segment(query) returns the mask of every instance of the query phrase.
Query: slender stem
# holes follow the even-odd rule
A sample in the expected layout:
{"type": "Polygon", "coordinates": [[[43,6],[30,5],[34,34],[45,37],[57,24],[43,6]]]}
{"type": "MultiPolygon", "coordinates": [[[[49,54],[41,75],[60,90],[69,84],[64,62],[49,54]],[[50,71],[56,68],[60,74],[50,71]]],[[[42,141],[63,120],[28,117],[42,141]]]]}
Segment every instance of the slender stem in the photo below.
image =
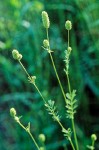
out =
{"type": "Polygon", "coordinates": [[[75,150],[74,144],[73,143],[71,139],[71,137],[69,140],[71,145],[73,149],[74,150],[75,150]]]}
{"type": "Polygon", "coordinates": [[[95,142],[96,141],[92,140],[92,147],[93,149],[92,150],[94,149],[94,146],[95,142]]]}
{"type": "Polygon", "coordinates": [[[57,119],[58,124],[60,125],[62,129],[65,129],[60,121],[57,119]]]}
{"type": "Polygon", "coordinates": [[[40,150],[39,146],[38,145],[33,136],[31,133],[32,132],[28,132],[30,136],[34,142],[38,150],[40,150]]]}
{"type": "MultiPolygon", "coordinates": [[[[73,129],[75,142],[77,150],[79,150],[77,138],[76,132],[75,128],[74,119],[71,119],[72,123],[72,127],[73,129]]],[[[71,94],[71,87],[69,77],[67,73],[66,76],[67,74],[67,78],[69,90],[70,96],[71,94]]]]}
{"type": "MultiPolygon", "coordinates": [[[[39,89],[35,83],[33,83],[33,84],[40,95],[44,102],[46,102],[44,98],[39,89]]],[[[25,72],[30,79],[30,75],[29,74],[22,63],[21,63],[20,59],[19,62],[25,72]]]]}
{"type": "MultiPolygon", "coordinates": [[[[46,29],[47,37],[48,42],[49,40],[48,29],[46,29]]],[[[49,44],[49,50],[50,48],[50,42],[49,44]]]]}
{"type": "Polygon", "coordinates": [[[68,31],[68,48],[69,46],[69,29],[68,31]]]}
{"type": "MultiPolygon", "coordinates": [[[[69,143],[70,141],[71,147],[74,149],[72,150],[76,150],[75,149],[74,145],[70,137],[68,137],[69,143]]],[[[62,129],[65,129],[60,121],[57,119],[58,124],[60,125],[62,129]]]]}
{"type": "MultiPolygon", "coordinates": [[[[76,149],[79,150],[77,138],[76,132],[75,128],[74,119],[71,119],[72,125],[74,136],[75,143],[76,145],[76,149]]],[[[66,73],[68,84],[69,92],[71,96],[71,87],[70,82],[69,75],[70,74],[66,73]]],[[[68,31],[68,49],[69,47],[69,29],[68,31]]]]}
{"type": "Polygon", "coordinates": [[[56,67],[54,63],[53,56],[52,58],[51,52],[50,54],[49,52],[50,56],[54,70],[59,84],[64,98],[66,103],[66,98],[65,93],[62,86],[60,79],[57,72],[56,67]]]}
{"type": "MultiPolygon", "coordinates": [[[[50,56],[54,70],[59,84],[64,98],[65,100],[66,103],[66,98],[65,93],[62,86],[59,76],[57,72],[57,70],[52,56],[51,51],[50,54],[49,52],[50,56]]],[[[47,35],[47,39],[49,42],[48,29],[46,29],[47,35]]],[[[49,51],[50,49],[50,43],[49,45],[49,51]]]]}
{"type": "Polygon", "coordinates": [[[36,84],[33,84],[40,95],[42,99],[44,102],[45,103],[46,102],[44,98],[36,84]]]}
{"type": "MultiPolygon", "coordinates": [[[[74,119],[71,119],[72,123],[72,127],[73,129],[75,142],[77,150],[79,150],[78,145],[78,143],[76,133],[74,122],[74,119]]],[[[69,90],[70,96],[71,94],[71,89],[70,82],[68,74],[66,74],[67,76],[67,78],[69,90]]]]}
{"type": "Polygon", "coordinates": [[[70,120],[72,121],[72,126],[74,134],[75,143],[76,145],[76,149],[79,150],[77,138],[75,127],[74,123],[74,119],[70,120]]]}
{"type": "Polygon", "coordinates": [[[27,130],[20,121],[18,123],[30,136],[38,150],[40,150],[39,146],[38,145],[30,131],[27,131],[27,130]]]}
{"type": "Polygon", "coordinates": [[[20,121],[17,123],[27,132],[25,127],[22,125],[20,121]]]}
{"type": "Polygon", "coordinates": [[[27,75],[29,77],[30,77],[29,73],[27,71],[24,66],[21,62],[22,61],[18,60],[23,69],[27,75]]]}
{"type": "Polygon", "coordinates": [[[69,76],[70,75],[66,74],[67,78],[69,91],[69,92],[71,96],[71,88],[69,76]]]}

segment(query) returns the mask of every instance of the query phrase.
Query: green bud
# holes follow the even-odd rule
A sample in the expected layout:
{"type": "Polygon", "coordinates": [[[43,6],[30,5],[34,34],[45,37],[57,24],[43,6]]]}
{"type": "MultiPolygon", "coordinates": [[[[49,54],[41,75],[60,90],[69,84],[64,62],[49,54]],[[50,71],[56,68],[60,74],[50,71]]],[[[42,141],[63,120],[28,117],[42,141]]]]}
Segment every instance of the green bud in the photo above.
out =
{"type": "Polygon", "coordinates": [[[19,53],[18,51],[14,49],[12,52],[12,55],[14,59],[18,59],[19,53]]]}
{"type": "Polygon", "coordinates": [[[10,110],[10,114],[13,118],[14,117],[16,116],[16,112],[15,108],[11,108],[10,110]]]}
{"type": "Polygon", "coordinates": [[[14,118],[16,122],[19,122],[19,117],[15,116],[14,118]]]}
{"type": "Polygon", "coordinates": [[[15,60],[21,60],[22,59],[22,55],[18,52],[19,51],[14,49],[12,52],[12,55],[15,60]]]}
{"type": "Polygon", "coordinates": [[[46,38],[44,41],[43,39],[43,45],[46,49],[47,48],[49,47],[49,42],[46,38]]]}
{"type": "Polygon", "coordinates": [[[45,148],[44,147],[40,147],[40,150],[45,150],[45,148]]]}
{"type": "Polygon", "coordinates": [[[42,14],[42,19],[43,25],[47,30],[49,28],[50,24],[49,18],[47,12],[43,11],[42,14]]]}
{"type": "Polygon", "coordinates": [[[95,141],[97,140],[97,138],[96,134],[92,134],[91,137],[92,140],[95,141]]]}
{"type": "Polygon", "coordinates": [[[44,134],[40,134],[38,138],[39,138],[40,141],[44,143],[46,139],[44,134]]]}
{"type": "Polygon", "coordinates": [[[68,51],[71,52],[72,50],[72,48],[70,47],[68,47],[68,51]]]}
{"type": "Polygon", "coordinates": [[[65,24],[65,28],[68,30],[71,30],[72,29],[72,25],[71,21],[67,20],[65,24]]]}

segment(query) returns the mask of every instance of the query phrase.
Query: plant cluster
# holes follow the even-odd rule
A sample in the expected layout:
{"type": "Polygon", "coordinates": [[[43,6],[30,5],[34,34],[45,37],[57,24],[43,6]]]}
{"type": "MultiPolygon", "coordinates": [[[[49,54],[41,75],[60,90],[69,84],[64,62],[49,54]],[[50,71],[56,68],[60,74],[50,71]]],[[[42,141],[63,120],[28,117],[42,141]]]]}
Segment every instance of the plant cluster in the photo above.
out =
{"type": "MultiPolygon", "coordinates": [[[[47,51],[50,57],[55,74],[61,90],[63,97],[65,101],[66,107],[66,118],[70,119],[71,123],[71,127],[67,128],[65,128],[61,121],[61,118],[58,111],[54,101],[52,100],[48,100],[47,102],[46,98],[44,98],[38,87],[36,83],[36,76],[30,76],[23,64],[21,60],[22,60],[22,54],[19,53],[17,49],[16,51],[15,48],[12,52],[13,58],[18,61],[26,74],[29,82],[32,84],[33,84],[37,91],[40,95],[44,103],[45,107],[48,112],[48,114],[52,116],[53,120],[57,122],[61,128],[63,134],[66,139],[67,140],[69,141],[71,146],[73,150],[79,150],[80,148],[78,143],[78,139],[76,134],[75,123],[75,114],[77,110],[77,106],[78,106],[76,98],[76,90],[75,90],[71,88],[69,71],[69,67],[70,57],[72,50],[72,49],[70,46],[69,38],[70,34],[70,30],[72,29],[72,25],[71,21],[67,20],[65,24],[65,27],[68,32],[68,46],[64,54],[65,54],[64,59],[65,64],[64,71],[65,72],[68,84],[68,90],[67,94],[64,90],[58,74],[54,61],[52,54],[53,51],[51,50],[50,45],[49,35],[48,31],[50,27],[50,21],[47,12],[43,11],[42,14],[42,19],[43,25],[46,31],[46,37],[43,41],[43,45],[42,48],[47,51]]],[[[45,143],[44,145],[45,140],[45,136],[42,134],[39,135],[40,142],[41,140],[43,144],[43,146],[39,146],[33,136],[30,129],[30,121],[27,126],[26,128],[20,121],[21,117],[18,117],[16,112],[15,108],[11,108],[10,111],[10,113],[14,120],[29,134],[33,141],[35,145],[38,150],[45,150],[46,148],[45,143]]],[[[87,148],[91,150],[94,150],[95,148],[94,144],[97,139],[97,135],[93,134],[91,136],[92,143],[91,145],[87,145],[87,148]]]]}

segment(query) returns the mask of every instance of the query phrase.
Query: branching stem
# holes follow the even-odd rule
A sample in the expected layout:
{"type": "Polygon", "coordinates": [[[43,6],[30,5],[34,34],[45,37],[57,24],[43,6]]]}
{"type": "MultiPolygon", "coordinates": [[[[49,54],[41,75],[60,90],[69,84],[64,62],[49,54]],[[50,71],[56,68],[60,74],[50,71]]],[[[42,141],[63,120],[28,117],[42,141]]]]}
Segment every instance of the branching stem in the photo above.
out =
{"type": "Polygon", "coordinates": [[[23,124],[19,121],[18,120],[18,124],[29,134],[31,138],[38,150],[40,150],[39,146],[38,145],[30,131],[25,128],[27,127],[23,126],[23,124]]]}
{"type": "MultiPolygon", "coordinates": [[[[70,141],[71,147],[74,149],[72,150],[76,150],[75,149],[74,145],[70,137],[68,137],[69,143],[70,141]]],[[[62,129],[65,129],[62,124],[58,119],[57,121],[59,125],[60,125],[62,129]]]]}
{"type": "MultiPolygon", "coordinates": [[[[33,83],[34,86],[43,100],[45,102],[46,102],[44,98],[39,89],[35,83],[33,83]]],[[[29,74],[20,60],[19,61],[19,62],[25,72],[29,79],[30,78],[31,78],[29,74]]]]}

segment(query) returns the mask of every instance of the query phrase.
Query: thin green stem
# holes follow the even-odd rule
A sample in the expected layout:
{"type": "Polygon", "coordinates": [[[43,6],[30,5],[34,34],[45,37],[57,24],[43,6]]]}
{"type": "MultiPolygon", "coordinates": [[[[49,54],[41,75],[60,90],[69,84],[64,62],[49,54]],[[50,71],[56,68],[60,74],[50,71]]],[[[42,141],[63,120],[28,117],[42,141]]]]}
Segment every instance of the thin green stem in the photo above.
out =
{"type": "MultiPolygon", "coordinates": [[[[66,98],[65,93],[63,88],[58,74],[57,71],[53,58],[51,52],[49,53],[50,55],[51,61],[56,75],[57,79],[61,89],[63,96],[65,100],[66,103],[66,98]]],[[[46,29],[47,35],[47,39],[49,42],[48,29],[46,29]]],[[[50,49],[50,41],[49,43],[49,51],[50,49]]]]}
{"type": "MultiPolygon", "coordinates": [[[[74,136],[75,143],[76,145],[76,149],[79,150],[77,138],[76,132],[75,128],[74,119],[71,119],[72,125],[74,136]]],[[[69,75],[70,74],[66,73],[68,83],[68,87],[70,95],[71,95],[71,87],[70,82],[69,75]]],[[[69,48],[69,29],[68,31],[68,48],[69,48]]],[[[67,49],[67,50],[68,50],[68,49],[67,49]]]]}
{"type": "Polygon", "coordinates": [[[94,146],[95,142],[96,141],[92,140],[92,147],[94,150],[94,146]]]}
{"type": "Polygon", "coordinates": [[[68,48],[69,46],[69,29],[68,31],[68,48]]]}
{"type": "Polygon", "coordinates": [[[50,56],[54,70],[59,84],[64,98],[66,103],[66,98],[65,93],[62,86],[60,79],[57,72],[56,67],[54,63],[53,56],[52,58],[51,52],[50,54],[49,52],[50,56]]]}
{"type": "MultiPolygon", "coordinates": [[[[69,143],[70,141],[71,147],[74,149],[72,150],[76,150],[75,149],[74,145],[70,137],[68,137],[69,143]]],[[[62,127],[61,128],[66,130],[63,126],[61,122],[57,119],[58,124],[62,127]]]]}
{"type": "Polygon", "coordinates": [[[28,132],[30,136],[34,142],[38,150],[40,150],[39,146],[38,145],[33,136],[31,133],[32,132],[28,132]]]}
{"type": "MultiPolygon", "coordinates": [[[[48,42],[49,40],[48,29],[46,29],[47,37],[48,42]]],[[[50,42],[49,44],[49,50],[50,48],[50,42]]]]}
{"type": "Polygon", "coordinates": [[[71,137],[69,140],[71,145],[73,149],[74,150],[75,150],[74,144],[73,143],[71,139],[71,137]]]}
{"type": "Polygon", "coordinates": [[[40,149],[36,141],[30,131],[27,131],[26,127],[24,127],[22,123],[19,121],[18,124],[29,134],[31,138],[38,150],[40,150],[40,149]]]}
{"type": "MultiPolygon", "coordinates": [[[[40,95],[44,102],[46,102],[44,98],[39,89],[35,83],[33,83],[33,84],[40,95]]],[[[31,78],[29,74],[22,63],[21,63],[20,59],[19,62],[26,74],[29,78],[31,78]]]]}
{"type": "MultiPolygon", "coordinates": [[[[73,129],[75,142],[77,150],[79,150],[77,137],[75,128],[74,119],[71,119],[72,123],[72,127],[73,129]]],[[[66,74],[67,76],[68,85],[70,96],[71,94],[71,87],[69,78],[68,74],[66,74]]]]}
{"type": "Polygon", "coordinates": [[[76,145],[76,149],[79,150],[77,137],[75,128],[74,119],[70,120],[72,121],[72,126],[74,134],[75,143],[76,145]]]}
{"type": "Polygon", "coordinates": [[[24,66],[21,62],[22,61],[18,60],[21,66],[27,75],[29,77],[30,77],[29,73],[27,71],[24,66]]]}
{"type": "Polygon", "coordinates": [[[70,75],[66,74],[67,78],[69,91],[69,92],[71,96],[71,88],[69,76],[70,75]]]}
{"type": "Polygon", "coordinates": [[[42,99],[44,102],[45,104],[46,102],[42,94],[36,84],[33,84],[40,95],[42,99]]]}
{"type": "Polygon", "coordinates": [[[60,125],[63,130],[64,128],[61,122],[57,119],[58,124],[60,125]]]}

